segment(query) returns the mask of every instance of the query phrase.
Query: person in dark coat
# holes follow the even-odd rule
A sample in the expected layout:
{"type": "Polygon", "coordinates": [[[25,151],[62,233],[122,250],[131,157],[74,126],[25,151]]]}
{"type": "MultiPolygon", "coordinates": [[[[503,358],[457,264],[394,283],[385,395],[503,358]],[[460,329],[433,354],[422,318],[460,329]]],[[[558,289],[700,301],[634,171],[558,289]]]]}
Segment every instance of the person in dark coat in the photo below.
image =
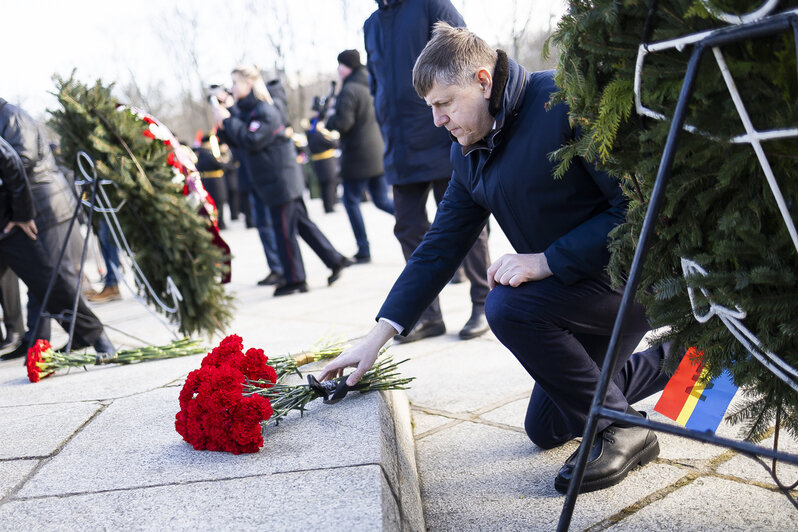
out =
{"type": "MultiPolygon", "coordinates": [[[[64,242],[68,238],[76,238],[80,236],[75,232],[69,233],[69,223],[77,207],[77,198],[74,190],[57,167],[54,155],[38,123],[24,110],[7,102],[0,98],[0,135],[12,146],[22,161],[32,194],[36,212],[35,220],[38,231],[38,236],[47,254],[55,260],[59,255],[64,242]]],[[[42,304],[38,291],[29,289],[27,324],[28,328],[23,345],[31,345],[35,339],[50,339],[50,319],[40,319],[37,332],[32,330],[42,310],[42,304]]],[[[66,246],[59,272],[73,288],[78,286],[78,277],[74,266],[76,262],[71,252],[71,246],[66,246]]]]}
{"type": "Polygon", "coordinates": [[[238,115],[232,115],[225,107],[213,107],[220,133],[228,144],[245,150],[246,163],[254,192],[269,209],[274,226],[278,250],[283,267],[285,282],[275,289],[274,296],[287,295],[308,290],[303,263],[297,239],[297,234],[308,244],[331,271],[327,284],[333,284],[339,277],[342,270],[352,263],[338,252],[310,219],[303,200],[304,181],[301,170],[296,160],[296,150],[292,140],[285,135],[286,125],[284,115],[274,103],[257,68],[252,65],[244,65],[233,70],[232,75],[233,84],[232,91],[235,98],[238,115]]]}
{"type": "Polygon", "coordinates": [[[342,82],[342,88],[335,102],[334,113],[326,120],[326,128],[339,131],[341,138],[341,174],[343,182],[343,202],[355,236],[358,250],[353,259],[360,264],[371,261],[370,247],[360,208],[364,191],[368,189],[373,203],[379,209],[394,215],[394,204],[388,193],[384,172],[382,156],[384,145],[380,131],[374,115],[373,101],[369,91],[368,73],[361,63],[359,52],[355,50],[346,50],[338,55],[338,72],[342,82]]]}
{"type": "MultiPolygon", "coordinates": [[[[516,357],[535,382],[524,425],[532,442],[545,449],[561,445],[583,432],[624,288],[612,287],[605,269],[609,260],[608,233],[624,219],[627,203],[617,182],[584,159],[575,159],[561,179],[554,179],[549,154],[575,138],[565,103],[545,110],[555,87],[553,71],[530,73],[466,29],[439,23],[414,68],[414,85],[431,108],[435,125],[446,129],[457,142],[451,148],[454,176],[440,205],[435,222],[393,286],[378,315],[379,322],[363,341],[326,366],[322,378],[338,375],[345,367],[356,366],[346,383],[354,385],[375,360],[379,349],[397,330],[405,334],[421,316],[426,305],[443,288],[479,234],[486,219],[493,214],[517,253],[502,255],[487,271],[492,288],[486,303],[487,318],[495,335],[516,357]]],[[[639,416],[629,405],[663,389],[668,378],[660,371],[665,351],[659,347],[631,355],[648,328],[644,308],[635,303],[620,343],[622,357],[605,403],[607,408],[639,416]]],[[[621,481],[632,467],[652,461],[659,453],[657,438],[649,429],[604,419],[586,470],[583,491],[606,488],[621,481]]],[[[573,471],[573,455],[561,469],[554,482],[556,490],[566,491],[573,471]]]]}
{"type": "MultiPolygon", "coordinates": [[[[385,143],[384,161],[386,181],[392,185],[396,224],[393,230],[407,261],[430,227],[426,209],[427,199],[431,190],[437,203],[441,201],[452,173],[449,151],[451,142],[446,132],[435,128],[430,119],[430,111],[412,87],[411,72],[417,57],[428,41],[435,21],[443,20],[455,26],[465,26],[463,19],[449,0],[377,0],[378,8],[364,23],[364,33],[371,92],[374,98],[375,111],[385,143]]],[[[463,266],[471,285],[470,295],[472,304],[471,316],[459,333],[461,339],[477,338],[489,329],[484,314],[484,303],[488,292],[487,269],[489,262],[487,226],[474,245],[473,251],[466,256],[463,266]]],[[[434,298],[413,331],[406,336],[396,336],[396,342],[407,342],[444,334],[446,330],[438,299],[434,298]]]]}
{"type": "MultiPolygon", "coordinates": [[[[31,296],[43,302],[49,281],[53,273],[55,259],[43,245],[35,219],[36,205],[23,163],[14,147],[0,135],[0,228],[0,276],[9,268],[25,283],[31,296]]],[[[98,352],[114,353],[115,349],[106,336],[102,324],[89,308],[84,299],[79,297],[72,348],[76,349],[91,346],[98,352]]],[[[78,286],[59,269],[47,305],[47,311],[53,314],[71,313],[78,286]]],[[[28,347],[24,342],[19,348],[1,356],[4,360],[24,356],[28,347]]],[[[68,333],[69,321],[60,321],[61,325],[68,333]]]]}
{"type": "Polygon", "coordinates": [[[331,132],[325,128],[323,123],[320,123],[318,116],[314,116],[306,125],[306,135],[312,168],[319,184],[321,198],[326,213],[334,212],[334,207],[337,200],[337,193],[339,166],[336,154],[339,136],[337,132],[331,132]]]}

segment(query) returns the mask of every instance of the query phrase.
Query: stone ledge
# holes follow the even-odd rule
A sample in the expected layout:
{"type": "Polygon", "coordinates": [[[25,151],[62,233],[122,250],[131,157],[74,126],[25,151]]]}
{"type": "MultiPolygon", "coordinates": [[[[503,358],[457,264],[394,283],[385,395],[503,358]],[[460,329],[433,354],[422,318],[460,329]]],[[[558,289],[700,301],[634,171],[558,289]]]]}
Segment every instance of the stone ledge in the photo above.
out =
{"type": "MultiPolygon", "coordinates": [[[[246,455],[194,451],[174,430],[173,421],[177,406],[177,387],[165,387],[113,400],[0,505],[0,520],[6,528],[19,530],[124,528],[133,529],[194,528],[211,524],[224,528],[234,524],[267,525],[281,529],[331,528],[337,529],[421,531],[425,529],[407,396],[402,392],[354,394],[332,407],[314,400],[302,418],[294,413],[276,427],[266,428],[264,447],[257,453],[246,455]]],[[[46,431],[49,415],[39,418],[41,431],[46,431]]],[[[7,437],[25,439],[30,435],[10,433],[7,437]]]]}

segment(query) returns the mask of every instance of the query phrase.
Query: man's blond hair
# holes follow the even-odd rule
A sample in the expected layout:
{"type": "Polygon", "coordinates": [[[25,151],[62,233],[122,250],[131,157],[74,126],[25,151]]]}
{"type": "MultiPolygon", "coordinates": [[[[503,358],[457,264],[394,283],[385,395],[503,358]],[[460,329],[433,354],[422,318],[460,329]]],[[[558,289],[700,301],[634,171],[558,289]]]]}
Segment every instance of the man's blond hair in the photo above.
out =
{"type": "Polygon", "coordinates": [[[434,24],[432,37],[419,56],[413,69],[413,85],[418,94],[424,99],[436,82],[446,85],[466,86],[481,67],[487,67],[492,74],[497,58],[497,52],[490,47],[486,41],[464,27],[455,28],[444,22],[440,21],[434,24]]]}

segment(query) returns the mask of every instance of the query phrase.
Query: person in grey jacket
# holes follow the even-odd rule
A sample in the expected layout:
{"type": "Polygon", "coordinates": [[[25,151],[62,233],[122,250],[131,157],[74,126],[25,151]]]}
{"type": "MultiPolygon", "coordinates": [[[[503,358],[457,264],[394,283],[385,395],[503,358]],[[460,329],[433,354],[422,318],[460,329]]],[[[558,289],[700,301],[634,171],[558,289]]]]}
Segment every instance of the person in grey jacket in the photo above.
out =
{"type": "Polygon", "coordinates": [[[394,215],[394,201],[389,197],[382,159],[384,145],[381,133],[375,116],[372,98],[369,91],[368,73],[360,61],[360,56],[358,50],[345,50],[338,55],[338,72],[343,84],[340,92],[335,101],[334,113],[327,119],[326,128],[340,132],[341,162],[341,175],[343,182],[343,203],[348,215],[356,240],[358,250],[354,258],[357,263],[365,263],[371,260],[369,243],[359,204],[367,187],[375,207],[394,215]]]}
{"type": "MultiPolygon", "coordinates": [[[[43,244],[35,217],[37,206],[22,162],[15,148],[0,136],[0,234],[0,276],[10,269],[16,273],[29,289],[30,296],[42,301],[53,273],[54,259],[43,244]]],[[[87,306],[85,299],[79,297],[72,347],[76,349],[91,346],[98,352],[114,353],[115,349],[105,334],[102,324],[87,306]]],[[[53,314],[71,312],[76,295],[77,287],[59,268],[46,309],[53,314]]],[[[2,355],[3,360],[24,356],[29,343],[22,343],[17,349],[2,355]]],[[[68,321],[61,321],[61,325],[68,331],[68,321]]]]}
{"type": "MultiPolygon", "coordinates": [[[[67,180],[58,168],[54,156],[39,124],[24,110],[0,98],[0,135],[11,145],[21,161],[28,180],[36,212],[35,221],[41,243],[46,253],[55,260],[59,255],[64,242],[68,238],[80,238],[77,232],[68,233],[69,223],[77,207],[77,196],[67,180]]],[[[49,319],[40,319],[37,331],[31,331],[41,312],[42,303],[37,292],[31,291],[28,301],[27,325],[28,329],[23,345],[30,345],[34,339],[49,339],[51,332],[49,319]]],[[[78,286],[77,272],[74,267],[75,261],[70,250],[72,246],[66,246],[62,262],[59,267],[59,275],[63,276],[66,283],[74,287],[78,286]]],[[[88,347],[90,343],[77,347],[88,347]]]]}

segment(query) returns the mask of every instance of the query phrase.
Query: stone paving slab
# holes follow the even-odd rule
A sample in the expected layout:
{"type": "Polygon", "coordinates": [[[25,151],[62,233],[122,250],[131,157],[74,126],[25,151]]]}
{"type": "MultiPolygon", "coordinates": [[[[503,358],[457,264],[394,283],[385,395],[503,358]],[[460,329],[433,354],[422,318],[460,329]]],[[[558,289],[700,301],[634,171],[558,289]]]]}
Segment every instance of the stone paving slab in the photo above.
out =
{"type": "Polygon", "coordinates": [[[86,370],[82,368],[72,368],[68,370],[59,370],[55,375],[34,383],[29,382],[24,368],[15,360],[0,363],[0,407],[20,405],[49,404],[68,402],[104,400],[127,396],[158,388],[187,375],[189,371],[198,367],[203,355],[191,356],[127,365],[88,366],[86,370]]]}
{"type": "Polygon", "coordinates": [[[331,407],[317,401],[311,402],[304,417],[292,415],[277,426],[268,426],[264,432],[264,446],[258,453],[239,455],[211,452],[197,452],[178,435],[174,428],[174,417],[179,407],[177,401],[178,389],[172,387],[152,391],[114,401],[88,426],[73,438],[63,450],[46,464],[26,483],[19,495],[25,497],[126,489],[165,484],[315,469],[331,468],[381,463],[381,420],[368,412],[379,412],[380,395],[373,394],[357,396],[331,407]]]}
{"type": "Polygon", "coordinates": [[[404,364],[403,372],[417,377],[407,394],[414,406],[430,406],[437,409],[460,413],[467,413],[516,396],[520,393],[530,391],[533,381],[513,356],[508,351],[497,347],[495,340],[481,338],[467,341],[447,337],[446,339],[434,338],[423,342],[401,345],[391,349],[395,358],[402,358],[405,352],[412,352],[416,346],[430,348],[420,345],[435,340],[435,356],[423,356],[411,355],[411,360],[404,364]]]}
{"type": "Polygon", "coordinates": [[[0,507],[0,529],[36,531],[111,530],[286,530],[400,530],[402,516],[378,464],[335,469],[292,472],[270,475],[254,475],[244,478],[224,479],[220,478],[198,482],[173,482],[167,485],[129,490],[14,500],[0,507]]]}
{"type": "Polygon", "coordinates": [[[10,460],[8,461],[0,461],[0,500],[5,497],[34,469],[40,460],[10,460]]]}
{"type": "Polygon", "coordinates": [[[0,459],[8,459],[44,457],[54,452],[76,431],[94,415],[103,405],[94,402],[76,403],[6,407],[0,408],[0,459]]]}
{"type": "Polygon", "coordinates": [[[625,531],[653,530],[674,531],[694,530],[699,531],[711,531],[715,530],[734,531],[764,530],[777,531],[796,530],[796,511],[784,496],[776,496],[770,491],[753,486],[716,478],[702,477],[668,495],[657,504],[640,509],[613,527],[612,530],[625,531]]]}
{"type": "MultiPolygon", "coordinates": [[[[525,434],[474,423],[463,423],[443,432],[434,434],[417,441],[422,489],[427,526],[433,530],[554,530],[565,498],[554,489],[553,481],[560,466],[577,445],[573,443],[551,451],[542,451],[531,443],[525,434]]],[[[573,520],[573,529],[579,530],[591,525],[605,516],[614,514],[644,496],[667,486],[684,475],[684,471],[671,466],[655,464],[632,472],[627,481],[607,490],[581,496],[573,520]]]]}

